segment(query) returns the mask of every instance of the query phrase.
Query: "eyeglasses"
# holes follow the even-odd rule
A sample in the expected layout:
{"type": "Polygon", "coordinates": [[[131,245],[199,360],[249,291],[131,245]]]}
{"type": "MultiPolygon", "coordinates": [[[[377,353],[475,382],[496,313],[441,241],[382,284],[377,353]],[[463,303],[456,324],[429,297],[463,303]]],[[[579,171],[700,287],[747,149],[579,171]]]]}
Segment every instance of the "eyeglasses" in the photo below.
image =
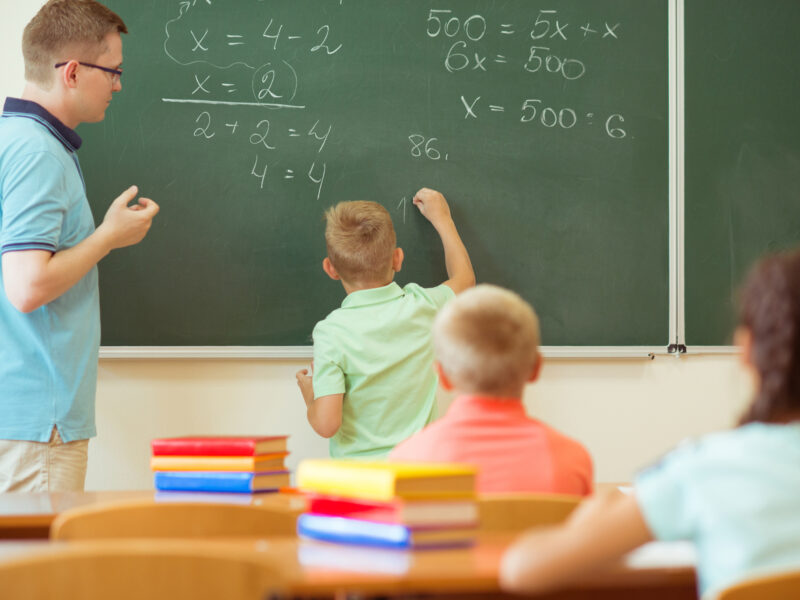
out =
{"type": "MultiPolygon", "coordinates": [[[[119,69],[104,67],[99,65],[78,61],[78,64],[88,67],[98,69],[105,72],[112,74],[112,84],[119,82],[123,71],[119,69]]],[[[67,62],[61,62],[54,65],[54,68],[59,68],[67,64],[67,62]]]]}

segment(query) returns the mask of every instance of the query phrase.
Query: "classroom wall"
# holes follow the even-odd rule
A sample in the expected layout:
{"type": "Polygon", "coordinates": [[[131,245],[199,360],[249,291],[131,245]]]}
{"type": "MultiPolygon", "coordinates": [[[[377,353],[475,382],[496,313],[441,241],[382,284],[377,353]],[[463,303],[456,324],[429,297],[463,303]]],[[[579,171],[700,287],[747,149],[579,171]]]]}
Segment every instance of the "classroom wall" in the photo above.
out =
{"type": "MultiPolygon", "coordinates": [[[[294,381],[294,372],[305,365],[305,361],[279,360],[108,360],[100,361],[97,400],[98,437],[91,441],[86,487],[90,490],[123,489],[146,489],[152,486],[148,469],[149,439],[160,436],[189,434],[290,433],[291,469],[302,458],[327,455],[327,441],[317,437],[306,423],[304,406],[294,381]]],[[[540,382],[528,388],[524,399],[530,413],[584,442],[594,458],[598,481],[629,481],[637,469],[653,460],[683,438],[726,427],[734,422],[749,395],[750,382],[740,373],[735,356],[690,356],[647,359],[553,359],[546,364],[540,382]]],[[[22,29],[41,4],[41,0],[0,0],[0,97],[20,95],[24,83],[20,44],[22,29]]],[[[442,396],[440,405],[445,409],[450,399],[442,396]]],[[[319,285],[328,284],[320,272],[319,285]]],[[[136,253],[136,247],[119,251],[136,253]]]]}
{"type": "MultiPolygon", "coordinates": [[[[312,432],[305,420],[305,408],[294,381],[294,372],[305,364],[293,361],[239,360],[101,360],[97,402],[98,437],[91,442],[87,489],[149,488],[151,484],[147,470],[148,442],[152,437],[190,433],[290,433],[291,469],[301,457],[326,456],[327,443],[312,432]]],[[[529,387],[524,398],[530,413],[584,442],[594,457],[598,481],[629,481],[638,468],[655,459],[681,439],[732,425],[746,397],[747,382],[736,367],[734,357],[691,357],[659,357],[654,360],[638,359],[552,360],[545,364],[541,381],[529,387]]],[[[442,397],[442,406],[447,407],[448,398],[442,397]]]]}

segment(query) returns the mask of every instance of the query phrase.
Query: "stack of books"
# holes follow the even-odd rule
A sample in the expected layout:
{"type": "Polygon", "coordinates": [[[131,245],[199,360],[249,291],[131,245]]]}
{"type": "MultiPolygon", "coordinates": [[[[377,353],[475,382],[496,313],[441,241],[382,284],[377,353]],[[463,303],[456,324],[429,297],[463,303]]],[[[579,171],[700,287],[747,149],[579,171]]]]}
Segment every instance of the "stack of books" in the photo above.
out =
{"type": "Polygon", "coordinates": [[[154,472],[155,488],[160,491],[255,493],[276,491],[290,484],[290,473],[284,465],[287,454],[287,436],[254,437],[250,436],[219,437],[218,436],[168,438],[152,440],[151,468],[154,472]]]}
{"type": "Polygon", "coordinates": [[[322,541],[406,549],[463,546],[474,542],[478,519],[478,510],[475,498],[475,468],[463,465],[370,462],[336,460],[306,460],[299,465],[297,485],[309,498],[308,511],[298,518],[298,533],[304,537],[322,541]]]}

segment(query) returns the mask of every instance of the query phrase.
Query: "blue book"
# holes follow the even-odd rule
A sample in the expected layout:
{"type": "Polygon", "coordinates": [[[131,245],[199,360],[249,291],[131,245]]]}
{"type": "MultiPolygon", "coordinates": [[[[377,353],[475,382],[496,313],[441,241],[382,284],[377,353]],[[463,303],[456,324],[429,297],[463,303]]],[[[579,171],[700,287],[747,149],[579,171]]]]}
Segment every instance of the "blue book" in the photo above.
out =
{"type": "Polygon", "coordinates": [[[431,527],[419,528],[411,528],[402,524],[382,523],[342,517],[329,516],[306,513],[299,516],[297,526],[298,534],[304,537],[329,542],[373,546],[402,549],[421,548],[434,548],[465,546],[473,543],[476,531],[474,527],[440,528],[431,527]]]}
{"type": "Polygon", "coordinates": [[[237,493],[251,493],[273,491],[289,485],[289,471],[258,472],[208,471],[156,471],[154,479],[156,489],[160,491],[232,492],[237,493]]]}

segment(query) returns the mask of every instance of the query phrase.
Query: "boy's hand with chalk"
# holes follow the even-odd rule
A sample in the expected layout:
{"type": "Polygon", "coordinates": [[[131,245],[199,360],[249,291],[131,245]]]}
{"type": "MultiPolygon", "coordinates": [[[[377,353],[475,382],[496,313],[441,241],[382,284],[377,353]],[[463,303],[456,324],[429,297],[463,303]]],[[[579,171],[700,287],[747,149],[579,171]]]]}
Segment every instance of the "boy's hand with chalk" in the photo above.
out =
{"type": "Polygon", "coordinates": [[[468,254],[458,233],[445,197],[438,191],[427,188],[421,188],[414,196],[413,203],[433,226],[441,238],[444,250],[448,280],[444,282],[457,294],[475,285],[475,275],[468,254]]]}

